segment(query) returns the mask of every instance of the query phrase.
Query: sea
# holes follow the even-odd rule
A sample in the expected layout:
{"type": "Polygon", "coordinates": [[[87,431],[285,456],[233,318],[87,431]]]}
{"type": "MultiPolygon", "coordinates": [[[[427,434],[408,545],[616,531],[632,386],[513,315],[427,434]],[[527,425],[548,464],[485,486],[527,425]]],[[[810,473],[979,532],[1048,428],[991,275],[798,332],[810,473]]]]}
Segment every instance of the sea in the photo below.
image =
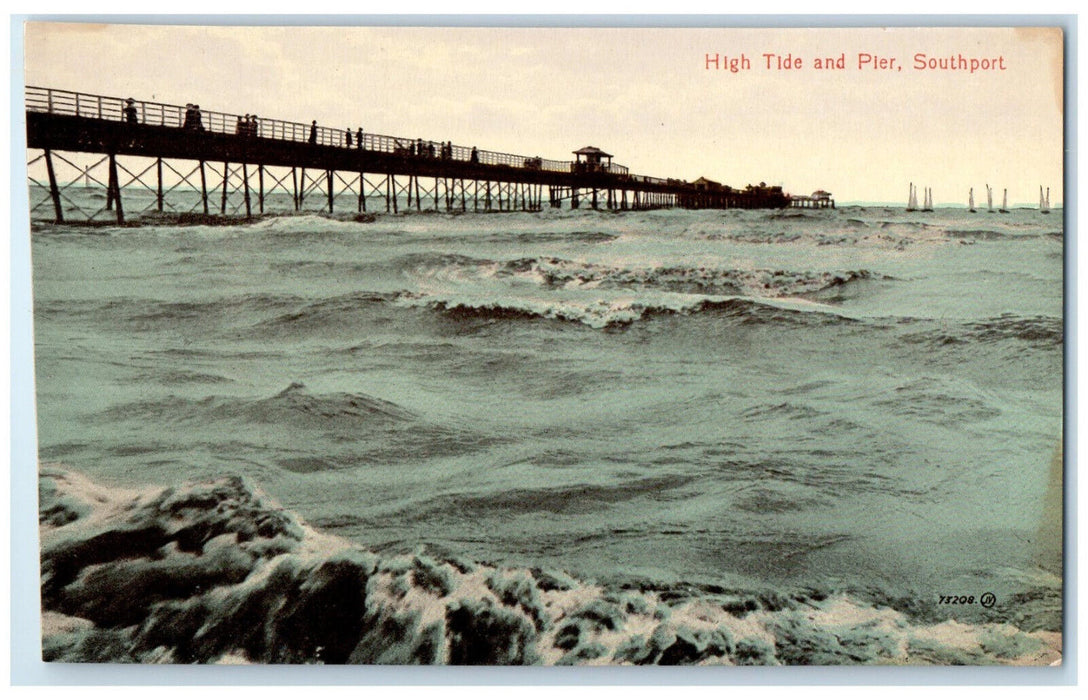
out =
{"type": "MultiPolygon", "coordinates": [[[[499,565],[552,567],[592,581],[714,586],[732,590],[843,591],[869,600],[938,605],[940,597],[993,595],[1022,628],[1061,629],[1064,237],[1062,210],[905,212],[902,206],[844,206],[831,210],[713,210],[474,212],[461,213],[415,211],[359,217],[308,212],[220,224],[143,217],[126,226],[34,224],[31,232],[39,457],[113,486],[171,485],[238,474],[315,527],[380,552],[433,551],[499,565]]],[[[969,621],[987,613],[978,604],[946,607],[950,618],[969,621]]]]}

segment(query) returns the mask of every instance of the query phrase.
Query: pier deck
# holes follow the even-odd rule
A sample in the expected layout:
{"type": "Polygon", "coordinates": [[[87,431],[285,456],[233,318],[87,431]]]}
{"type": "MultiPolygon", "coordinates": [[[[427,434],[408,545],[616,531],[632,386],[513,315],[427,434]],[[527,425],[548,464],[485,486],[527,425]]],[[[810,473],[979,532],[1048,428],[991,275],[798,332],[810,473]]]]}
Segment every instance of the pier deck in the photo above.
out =
{"type": "Polygon", "coordinates": [[[193,209],[208,213],[264,214],[273,203],[267,195],[278,190],[289,195],[294,210],[305,210],[306,198],[319,193],[322,209],[332,212],[349,194],[357,212],[367,211],[367,200],[377,198],[388,212],[402,209],[491,210],[541,210],[545,186],[550,207],[579,206],[584,199],[593,208],[640,209],[667,207],[708,208],[773,208],[789,206],[789,197],[778,188],[718,189],[711,192],[679,179],[633,175],[622,165],[553,160],[484,150],[473,147],[330,128],[310,124],[205,111],[179,106],[33,87],[26,88],[27,146],[42,152],[29,162],[45,161],[48,183],[31,178],[31,182],[49,190],[49,197],[31,208],[39,219],[50,201],[54,221],[61,222],[79,208],[64,193],[74,180],[63,181],[56,174],[58,163],[77,168],[75,176],[105,184],[107,204],[99,212],[82,212],[89,220],[102,215],[124,223],[122,193],[141,188],[154,192],[152,211],[178,210],[165,196],[181,187],[201,194],[193,209]],[[121,157],[153,158],[155,174],[124,166],[121,157]],[[94,165],[80,167],[63,153],[97,154],[106,157],[94,165]],[[90,177],[90,167],[106,167],[106,177],[90,177]],[[174,161],[194,163],[189,168],[174,161]]]}

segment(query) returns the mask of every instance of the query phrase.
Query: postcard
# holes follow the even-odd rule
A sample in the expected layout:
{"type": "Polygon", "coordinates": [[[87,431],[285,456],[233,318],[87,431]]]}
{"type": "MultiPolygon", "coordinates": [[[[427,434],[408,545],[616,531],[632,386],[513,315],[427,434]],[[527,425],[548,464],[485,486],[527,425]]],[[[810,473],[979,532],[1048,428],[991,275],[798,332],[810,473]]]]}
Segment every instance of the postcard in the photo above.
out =
{"type": "Polygon", "coordinates": [[[15,466],[38,475],[42,660],[49,662],[154,664],[1052,666],[1063,663],[1064,39],[1061,27],[800,27],[196,26],[29,21],[24,27],[28,221],[32,274],[38,463],[15,466]]]}

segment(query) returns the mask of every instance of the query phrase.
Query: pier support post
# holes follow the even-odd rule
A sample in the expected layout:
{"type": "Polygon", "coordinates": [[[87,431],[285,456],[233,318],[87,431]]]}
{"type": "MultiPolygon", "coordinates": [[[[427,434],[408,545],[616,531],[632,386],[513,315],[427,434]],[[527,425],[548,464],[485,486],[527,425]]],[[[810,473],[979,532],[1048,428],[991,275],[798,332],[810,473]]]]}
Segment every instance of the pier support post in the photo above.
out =
{"type": "Polygon", "coordinates": [[[362,213],[366,211],[366,206],[365,187],[366,183],[365,179],[365,175],[361,170],[359,173],[359,186],[358,209],[358,213],[362,213]]]}
{"type": "Polygon", "coordinates": [[[264,215],[264,172],[263,165],[259,164],[258,167],[258,196],[259,214],[264,215]]]}
{"type": "Polygon", "coordinates": [[[389,191],[391,194],[393,213],[395,214],[399,213],[395,178],[394,174],[390,174],[388,179],[389,181],[389,191]]]}
{"type": "Polygon", "coordinates": [[[417,212],[421,212],[421,201],[419,181],[419,177],[417,175],[415,178],[415,184],[416,206],[417,212]]]}
{"type": "Polygon", "coordinates": [[[124,224],[124,216],[122,202],[120,192],[120,187],[116,163],[116,155],[111,153],[109,156],[109,189],[112,190],[112,200],[116,206],[116,220],[118,224],[124,224]]]}
{"type": "Polygon", "coordinates": [[[578,209],[580,204],[579,199],[579,188],[575,187],[572,188],[571,203],[572,209],[578,209]]]}
{"type": "Polygon", "coordinates": [[[249,218],[252,216],[251,207],[251,201],[248,183],[248,171],[246,163],[242,163],[243,184],[244,200],[246,211],[246,217],[249,218]]]}
{"type": "Polygon", "coordinates": [[[206,217],[209,213],[208,196],[205,167],[205,161],[201,160],[199,163],[200,176],[201,182],[201,190],[203,213],[206,217]]]}
{"type": "Polygon", "coordinates": [[[157,209],[160,213],[163,212],[164,199],[163,196],[163,183],[162,162],[162,158],[160,157],[156,159],[157,177],[157,209]]]}
{"type": "Polygon", "coordinates": [[[225,214],[227,198],[227,194],[229,170],[229,163],[224,161],[224,167],[221,198],[221,214],[225,214]]]}
{"type": "Polygon", "coordinates": [[[108,211],[114,211],[114,207],[113,198],[114,198],[113,185],[110,172],[107,166],[107,186],[105,208],[108,211]]]}
{"type": "Polygon", "coordinates": [[[64,222],[60,196],[50,150],[46,149],[44,153],[50,189],[50,193],[54,208],[55,216],[55,223],[60,224],[64,222]]]}
{"type": "Polygon", "coordinates": [[[598,193],[597,188],[592,188],[592,208],[596,210],[598,207],[598,199],[597,195],[598,193]]]}
{"type": "Polygon", "coordinates": [[[295,212],[299,211],[301,204],[301,202],[298,185],[297,171],[295,167],[292,167],[293,198],[295,212]]]}
{"type": "Polygon", "coordinates": [[[330,214],[333,213],[334,205],[334,194],[333,171],[330,169],[326,171],[327,193],[328,210],[330,214]]]}
{"type": "Polygon", "coordinates": [[[486,181],[485,206],[485,210],[489,212],[491,211],[491,180],[486,181]]]}

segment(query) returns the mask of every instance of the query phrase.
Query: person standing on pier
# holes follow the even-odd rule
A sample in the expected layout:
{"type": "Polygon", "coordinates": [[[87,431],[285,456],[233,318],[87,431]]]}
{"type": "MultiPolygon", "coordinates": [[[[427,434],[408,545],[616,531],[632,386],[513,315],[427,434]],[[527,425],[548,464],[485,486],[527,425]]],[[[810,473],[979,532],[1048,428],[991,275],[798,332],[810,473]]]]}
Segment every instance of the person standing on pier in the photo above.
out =
{"type": "Polygon", "coordinates": [[[129,124],[134,124],[138,123],[137,110],[135,106],[135,100],[131,97],[126,100],[126,105],[123,109],[124,121],[129,124]]]}
{"type": "Polygon", "coordinates": [[[350,127],[345,129],[345,144],[348,149],[352,146],[352,134],[350,127]]]}
{"type": "Polygon", "coordinates": [[[361,126],[357,129],[356,137],[356,141],[358,150],[363,148],[363,130],[361,126]]]}
{"type": "Polygon", "coordinates": [[[308,141],[312,145],[317,145],[317,127],[316,120],[313,120],[311,125],[309,137],[308,141]]]}
{"type": "Polygon", "coordinates": [[[478,163],[479,161],[477,148],[473,145],[470,156],[470,161],[473,163],[478,163]]]}
{"type": "Polygon", "coordinates": [[[250,121],[247,131],[247,135],[251,137],[257,137],[259,134],[259,122],[257,114],[252,114],[250,121]]]}

